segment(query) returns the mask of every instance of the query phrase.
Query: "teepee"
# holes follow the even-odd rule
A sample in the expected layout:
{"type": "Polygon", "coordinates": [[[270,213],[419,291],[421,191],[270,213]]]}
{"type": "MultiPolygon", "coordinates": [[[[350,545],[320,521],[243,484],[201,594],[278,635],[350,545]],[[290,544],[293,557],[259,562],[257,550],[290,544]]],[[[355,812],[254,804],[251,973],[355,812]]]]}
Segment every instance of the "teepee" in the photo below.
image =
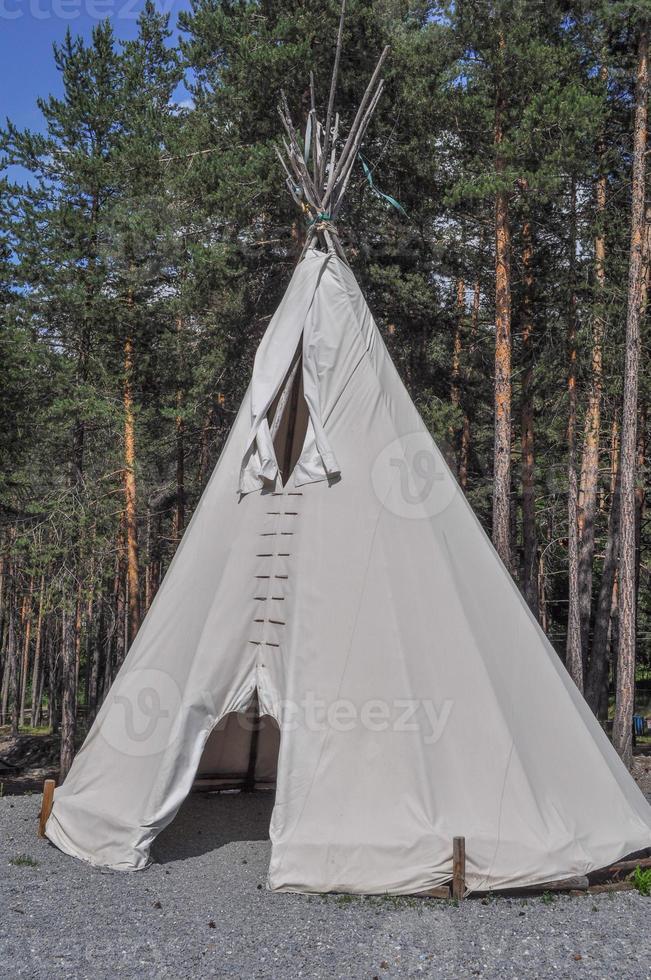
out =
{"type": "Polygon", "coordinates": [[[465,836],[467,890],[530,886],[586,873],[651,844],[651,810],[557,657],[476,519],[400,381],[338,240],[335,223],[361,141],[383,87],[379,77],[384,52],[345,142],[333,113],[336,66],[323,128],[318,122],[313,100],[302,147],[283,100],[287,180],[291,192],[311,219],[305,250],[256,354],[252,379],[225,448],[148,615],[64,784],[57,791],[45,833],[61,850],[93,864],[128,870],[145,868],[153,840],[175,815],[198,774],[240,785],[276,780],[269,887],[276,890],[401,894],[425,892],[452,879],[452,838],[465,836]],[[264,722],[259,731],[238,723],[254,706],[264,722]]]}

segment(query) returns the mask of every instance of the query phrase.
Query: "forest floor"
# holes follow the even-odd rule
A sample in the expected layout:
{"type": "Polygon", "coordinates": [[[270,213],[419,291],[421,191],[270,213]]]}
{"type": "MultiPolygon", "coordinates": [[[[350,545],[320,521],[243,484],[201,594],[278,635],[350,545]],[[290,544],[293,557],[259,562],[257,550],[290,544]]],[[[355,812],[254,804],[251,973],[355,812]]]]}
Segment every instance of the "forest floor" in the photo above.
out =
{"type": "Polygon", "coordinates": [[[69,857],[35,835],[40,801],[38,794],[0,798],[0,975],[31,980],[140,978],[146,980],[215,977],[332,980],[384,980],[420,977],[548,980],[552,978],[647,980],[651,975],[649,932],[651,901],[634,891],[560,896],[470,898],[458,904],[432,899],[279,894],[265,890],[269,854],[268,830],[273,794],[191,794],[174,822],[156,840],[153,863],[146,871],[130,874],[97,869],[69,857]]]}
{"type": "Polygon", "coordinates": [[[29,792],[41,791],[46,778],[56,778],[58,774],[59,738],[44,731],[37,733],[21,733],[17,737],[9,735],[9,728],[0,729],[0,796],[17,795],[29,792]]]}

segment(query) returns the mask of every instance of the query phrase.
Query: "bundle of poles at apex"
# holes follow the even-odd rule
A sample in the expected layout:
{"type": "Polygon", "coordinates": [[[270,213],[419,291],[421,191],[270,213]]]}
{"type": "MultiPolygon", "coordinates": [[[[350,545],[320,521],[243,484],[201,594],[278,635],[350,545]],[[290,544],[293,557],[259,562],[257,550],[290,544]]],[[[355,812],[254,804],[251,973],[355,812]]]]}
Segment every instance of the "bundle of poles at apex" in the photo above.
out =
{"type": "Polygon", "coordinates": [[[282,139],[287,161],[277,147],[276,151],[286,175],[286,183],[291,195],[310,221],[302,254],[316,242],[329,251],[334,251],[345,261],[345,256],[337,235],[335,222],[339,214],[346,189],[367,128],[382,93],[384,82],[379,76],[389,51],[389,46],[384,48],[361,101],[343,147],[339,114],[334,112],[334,106],[342,44],[346,0],[342,1],[325,125],[317,119],[314,76],[310,72],[310,95],[311,107],[307,118],[302,149],[290,113],[285,93],[281,91],[281,103],[278,110],[288,139],[282,139]]]}

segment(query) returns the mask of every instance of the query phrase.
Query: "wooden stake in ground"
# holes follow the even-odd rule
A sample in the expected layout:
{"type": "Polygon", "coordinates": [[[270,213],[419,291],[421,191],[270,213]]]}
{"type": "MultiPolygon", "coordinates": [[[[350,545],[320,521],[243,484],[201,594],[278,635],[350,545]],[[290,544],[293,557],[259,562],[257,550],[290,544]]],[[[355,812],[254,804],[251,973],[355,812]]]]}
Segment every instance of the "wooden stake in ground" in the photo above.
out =
{"type": "Polygon", "coordinates": [[[465,837],[460,837],[453,838],[453,868],[452,891],[452,897],[457,900],[463,899],[466,890],[465,881],[466,866],[465,843],[465,837]]]}
{"type": "Polygon", "coordinates": [[[643,257],[645,214],[645,163],[648,117],[648,34],[645,26],[639,36],[635,99],[631,225],[626,334],[626,342],[621,447],[619,607],[619,639],[615,717],[613,729],[613,744],[624,762],[629,768],[632,761],[632,718],[634,709],[636,608],[635,569],[635,499],[639,360],[640,356],[640,322],[643,299],[643,257]]]}
{"type": "Polygon", "coordinates": [[[52,779],[46,779],[44,784],[41,811],[39,817],[39,828],[38,833],[39,837],[45,837],[45,828],[52,809],[55,786],[55,781],[52,779]]]}

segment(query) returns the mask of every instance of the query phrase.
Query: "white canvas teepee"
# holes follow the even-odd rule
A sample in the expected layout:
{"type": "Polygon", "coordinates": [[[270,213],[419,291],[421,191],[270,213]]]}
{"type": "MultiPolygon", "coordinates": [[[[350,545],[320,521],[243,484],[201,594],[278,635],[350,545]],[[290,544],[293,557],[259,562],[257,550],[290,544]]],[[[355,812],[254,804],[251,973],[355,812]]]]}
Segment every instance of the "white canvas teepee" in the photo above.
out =
{"type": "MultiPolygon", "coordinates": [[[[460,491],[402,385],[336,238],[326,188],[348,177],[325,166],[329,139],[315,124],[314,179],[296,183],[316,218],[302,259],[256,355],[252,381],[225,448],[146,620],[63,786],[57,790],[46,836],[64,851],[98,865],[130,870],[145,867],[153,839],[173,818],[199,771],[241,776],[248,766],[250,736],[231,721],[257,698],[260,713],[277,721],[282,735],[276,764],[272,725],[261,734],[257,778],[276,775],[269,882],[271,889],[401,894],[424,891],[451,879],[453,836],[465,835],[469,890],[526,886],[586,873],[651,844],[651,811],[528,609],[460,491]]],[[[290,161],[300,169],[309,164],[291,144],[290,161]]]]}

